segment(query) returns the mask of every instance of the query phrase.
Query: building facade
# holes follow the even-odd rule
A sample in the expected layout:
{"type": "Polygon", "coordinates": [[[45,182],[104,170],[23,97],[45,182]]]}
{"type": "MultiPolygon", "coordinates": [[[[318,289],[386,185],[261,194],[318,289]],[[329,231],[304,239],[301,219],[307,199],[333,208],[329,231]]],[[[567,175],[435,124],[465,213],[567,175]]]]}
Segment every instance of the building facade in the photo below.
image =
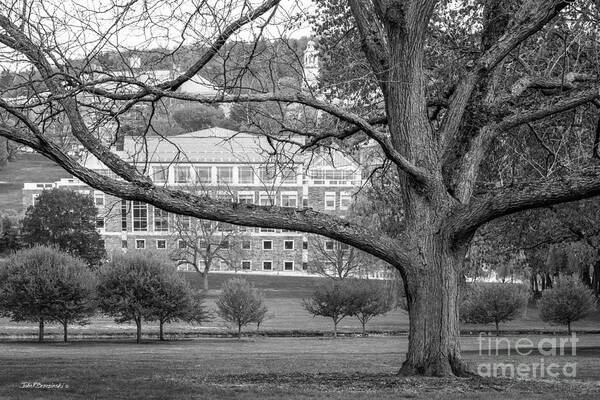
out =
{"type": "MultiPolygon", "coordinates": [[[[288,154],[294,149],[279,149],[282,153],[274,155],[267,151],[269,144],[264,137],[217,128],[210,129],[167,137],[126,138],[123,151],[118,152],[120,157],[135,165],[151,177],[155,184],[189,191],[227,201],[296,208],[311,208],[318,211],[344,216],[348,214],[355,193],[362,183],[361,170],[356,162],[340,153],[298,155],[290,159],[284,159],[282,154],[288,154]]],[[[98,209],[96,225],[103,238],[108,253],[130,249],[147,249],[168,254],[172,257],[187,246],[180,231],[198,229],[199,223],[212,223],[174,215],[142,202],[122,200],[93,189],[74,178],[55,182],[25,183],[23,193],[24,209],[33,204],[40,191],[55,188],[65,188],[92,196],[98,209]]],[[[307,234],[277,229],[233,226],[229,224],[218,224],[207,230],[222,239],[216,241],[225,247],[218,260],[212,263],[211,270],[285,271],[292,272],[309,271],[312,255],[307,234]]],[[[102,174],[117,177],[93,157],[85,160],[86,166],[102,174]]],[[[326,248],[334,248],[333,241],[324,239],[326,248]]],[[[192,268],[182,262],[182,269],[192,268]]]]}

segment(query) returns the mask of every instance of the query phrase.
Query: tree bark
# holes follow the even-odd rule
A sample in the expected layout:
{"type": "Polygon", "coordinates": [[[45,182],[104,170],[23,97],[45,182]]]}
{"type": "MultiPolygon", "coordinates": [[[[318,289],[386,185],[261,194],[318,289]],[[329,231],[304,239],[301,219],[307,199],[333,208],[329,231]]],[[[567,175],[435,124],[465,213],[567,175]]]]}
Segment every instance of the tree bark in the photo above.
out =
{"type": "Polygon", "coordinates": [[[241,336],[242,324],[240,323],[238,323],[238,340],[241,340],[241,336]]]}
{"type": "Polygon", "coordinates": [[[44,339],[44,319],[42,318],[40,318],[39,322],[38,341],[40,343],[42,343],[44,339]]]}
{"type": "Polygon", "coordinates": [[[205,271],[203,274],[203,291],[207,293],[209,289],[208,276],[208,271],[205,271]]]}
{"type": "Polygon", "coordinates": [[[461,376],[469,373],[461,359],[459,339],[458,288],[458,272],[462,263],[458,256],[442,246],[434,244],[421,249],[423,267],[412,273],[420,275],[420,280],[410,276],[405,281],[410,325],[409,332],[409,347],[406,360],[401,367],[400,375],[448,376],[455,375],[461,376]]]}
{"type": "Polygon", "coordinates": [[[159,322],[159,339],[160,341],[164,341],[164,333],[163,329],[164,323],[161,319],[159,322]]]}
{"type": "Polygon", "coordinates": [[[361,321],[362,327],[362,335],[363,337],[367,336],[366,333],[366,323],[363,319],[363,321],[361,321]]]}
{"type": "Polygon", "coordinates": [[[333,323],[334,321],[334,338],[337,338],[338,337],[337,332],[337,327],[338,321],[334,320],[333,323]]]}
{"type": "Polygon", "coordinates": [[[142,332],[141,325],[141,317],[135,317],[136,329],[136,343],[141,343],[141,336],[142,332]]]}
{"type": "Polygon", "coordinates": [[[67,322],[63,322],[63,339],[66,344],[68,341],[68,330],[67,326],[68,326],[67,322]]]}
{"type": "Polygon", "coordinates": [[[499,337],[499,323],[496,319],[495,324],[496,332],[496,336],[499,337]]]}
{"type": "Polygon", "coordinates": [[[571,322],[569,322],[571,321],[567,322],[568,332],[569,337],[571,334],[571,322]]]}

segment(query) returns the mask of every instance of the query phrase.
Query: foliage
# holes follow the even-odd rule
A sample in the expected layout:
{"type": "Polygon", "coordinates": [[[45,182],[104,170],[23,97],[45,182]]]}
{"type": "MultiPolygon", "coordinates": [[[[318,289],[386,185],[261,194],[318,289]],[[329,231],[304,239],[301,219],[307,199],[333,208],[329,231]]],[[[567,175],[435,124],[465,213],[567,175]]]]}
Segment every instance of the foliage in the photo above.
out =
{"type": "Polygon", "coordinates": [[[188,322],[201,323],[208,319],[208,315],[205,310],[203,303],[204,299],[203,295],[192,290],[185,278],[180,275],[174,267],[167,266],[163,266],[158,277],[159,279],[159,286],[152,295],[151,300],[151,304],[145,317],[149,321],[157,320],[160,326],[159,339],[164,341],[164,333],[163,328],[164,324],[177,321],[184,321],[188,322]]]}
{"type": "Polygon", "coordinates": [[[124,254],[114,254],[111,260],[102,266],[99,272],[99,280],[98,291],[100,308],[108,315],[114,317],[117,323],[134,321],[137,328],[137,342],[141,342],[141,325],[144,318],[152,318],[157,312],[159,307],[156,303],[155,296],[162,295],[168,297],[165,293],[170,291],[163,284],[163,278],[165,271],[172,267],[167,260],[148,252],[132,251],[124,254]]]}
{"type": "Polygon", "coordinates": [[[340,321],[347,316],[352,315],[353,311],[352,306],[352,296],[349,290],[349,284],[343,280],[333,280],[317,287],[310,298],[303,300],[303,306],[308,312],[314,316],[320,316],[332,319],[334,326],[334,337],[337,337],[337,326],[340,321]]]}
{"type": "Polygon", "coordinates": [[[6,213],[0,216],[0,254],[15,251],[22,247],[20,227],[18,216],[6,213]]]}
{"type": "Polygon", "coordinates": [[[466,295],[461,303],[460,312],[460,317],[462,321],[469,323],[480,323],[482,324],[495,323],[496,330],[496,334],[499,335],[499,325],[500,323],[512,320],[520,316],[527,303],[527,293],[525,288],[521,285],[501,283],[482,283],[474,286],[466,295]]]}
{"type": "Polygon", "coordinates": [[[41,192],[34,206],[29,207],[23,220],[22,235],[24,243],[31,245],[54,245],[62,250],[87,261],[90,266],[98,266],[105,254],[104,244],[95,227],[95,221],[97,213],[92,197],[65,189],[54,189],[41,192]]]}
{"type": "Polygon", "coordinates": [[[372,280],[360,279],[352,279],[346,284],[349,291],[350,309],[349,314],[355,317],[360,321],[362,328],[362,335],[366,336],[366,325],[370,319],[376,316],[382,315],[390,311],[394,305],[393,299],[386,287],[381,282],[372,280]]]}
{"type": "Polygon", "coordinates": [[[562,278],[555,287],[544,292],[538,304],[540,317],[544,321],[559,324],[567,325],[569,334],[571,334],[571,323],[585,317],[594,310],[596,301],[592,291],[587,287],[575,276],[562,278]]]}
{"type": "Polygon", "coordinates": [[[87,318],[93,314],[96,308],[95,299],[95,288],[96,280],[95,276],[87,267],[84,262],[56,249],[42,246],[36,246],[31,248],[18,251],[9,258],[0,271],[0,308],[3,314],[16,321],[38,322],[40,326],[39,339],[43,341],[43,326],[46,321],[58,322],[64,326],[64,341],[67,341],[67,326],[72,323],[87,324],[87,318]]]}
{"type": "Polygon", "coordinates": [[[228,322],[233,323],[238,327],[238,338],[241,338],[241,328],[251,323],[256,323],[259,325],[264,319],[267,312],[267,308],[264,303],[262,294],[248,282],[242,278],[234,278],[227,281],[222,285],[221,292],[216,301],[217,313],[221,318],[228,322]]]}

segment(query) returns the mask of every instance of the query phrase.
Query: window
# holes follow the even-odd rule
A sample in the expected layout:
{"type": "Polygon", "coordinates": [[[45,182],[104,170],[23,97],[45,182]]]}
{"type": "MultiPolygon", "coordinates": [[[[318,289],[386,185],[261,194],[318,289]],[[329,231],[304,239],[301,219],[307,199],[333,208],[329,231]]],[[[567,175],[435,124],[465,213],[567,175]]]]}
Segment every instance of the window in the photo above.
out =
{"type": "Polygon", "coordinates": [[[263,270],[272,270],[272,261],[263,261],[263,270]]]}
{"type": "Polygon", "coordinates": [[[165,249],[167,248],[167,244],[165,239],[157,239],[156,244],[156,248],[159,249],[165,249]]]}
{"type": "Polygon", "coordinates": [[[275,196],[271,196],[269,193],[263,192],[259,194],[259,205],[266,206],[270,206],[275,205],[275,196]]]}
{"type": "Polygon", "coordinates": [[[302,207],[304,208],[308,208],[309,206],[309,201],[308,197],[302,197],[302,207]]]}
{"type": "Polygon", "coordinates": [[[238,167],[238,183],[241,184],[253,184],[254,182],[254,172],[252,167],[240,167],[242,166],[238,167]]]}
{"type": "Polygon", "coordinates": [[[284,243],[284,250],[294,250],[294,241],[292,240],[285,240],[284,243]]]}
{"type": "Polygon", "coordinates": [[[176,217],[177,229],[185,231],[189,231],[191,226],[191,217],[189,216],[184,215],[180,215],[176,217]]]}
{"type": "Polygon", "coordinates": [[[97,217],[95,223],[97,229],[104,229],[105,227],[105,221],[103,217],[97,217]]]}
{"type": "Polygon", "coordinates": [[[284,270],[288,271],[292,271],[294,268],[294,262],[292,261],[284,261],[284,270]]]}
{"type": "Polygon", "coordinates": [[[209,166],[196,166],[195,169],[197,182],[201,184],[208,184],[212,183],[212,176],[211,170],[213,169],[209,166]]]}
{"type": "Polygon", "coordinates": [[[273,244],[272,240],[263,240],[263,250],[272,250],[273,246],[273,244]]]}
{"type": "Polygon", "coordinates": [[[125,249],[128,248],[128,244],[127,240],[122,240],[121,246],[125,249]]]}
{"type": "Polygon", "coordinates": [[[145,239],[136,239],[135,242],[136,249],[145,249],[145,239]]]}
{"type": "Polygon", "coordinates": [[[175,183],[190,183],[191,181],[191,177],[190,170],[189,166],[179,166],[175,167],[175,183]]]}
{"type": "Polygon", "coordinates": [[[128,219],[127,215],[128,211],[127,201],[125,200],[121,200],[121,230],[123,231],[127,231],[127,223],[128,219]]]}
{"type": "Polygon", "coordinates": [[[94,196],[94,202],[97,207],[103,207],[105,204],[105,197],[104,193],[95,193],[94,196]]]}
{"type": "Polygon", "coordinates": [[[287,169],[282,171],[281,176],[281,180],[283,184],[295,184],[297,180],[297,174],[295,170],[293,169],[287,169]]]}
{"type": "Polygon", "coordinates": [[[329,251],[335,250],[334,249],[334,242],[332,241],[326,241],[325,244],[325,249],[329,251]]]}
{"type": "Polygon", "coordinates": [[[35,206],[38,198],[40,194],[38,193],[34,194],[32,194],[32,205],[35,206]]]}
{"type": "Polygon", "coordinates": [[[306,271],[308,268],[308,264],[307,262],[303,262],[302,265],[302,270],[306,271]]]}
{"type": "Polygon", "coordinates": [[[295,193],[282,193],[281,196],[281,206],[284,207],[288,207],[295,208],[297,207],[298,199],[297,193],[293,192],[295,193]]]}
{"type": "Polygon", "coordinates": [[[253,204],[254,202],[254,192],[238,192],[238,203],[249,204],[253,204]]]}
{"type": "Polygon", "coordinates": [[[223,232],[233,232],[234,230],[234,225],[233,225],[229,223],[221,222],[217,222],[217,230],[223,232]]]}
{"type": "Polygon", "coordinates": [[[233,168],[231,167],[217,167],[217,183],[220,184],[229,184],[233,182],[233,168]]]}
{"type": "Polygon", "coordinates": [[[154,183],[166,183],[168,180],[168,167],[158,166],[152,168],[152,178],[154,183]]]}
{"type": "Polygon", "coordinates": [[[155,207],[154,210],[154,231],[161,232],[167,232],[168,230],[168,213],[165,211],[155,207]]]}
{"type": "Polygon", "coordinates": [[[343,250],[349,250],[350,246],[349,245],[344,243],[340,243],[340,249],[343,250]]]}
{"type": "Polygon", "coordinates": [[[219,248],[224,249],[229,249],[230,244],[228,240],[226,239],[224,240],[222,240],[219,244],[219,248]]]}
{"type": "Polygon", "coordinates": [[[347,184],[351,183],[354,179],[354,171],[348,170],[341,170],[328,169],[324,170],[316,170],[310,171],[310,176],[312,179],[314,184],[323,184],[340,185],[347,184]]]}
{"type": "Polygon", "coordinates": [[[351,197],[350,193],[346,192],[341,192],[340,195],[340,210],[348,210],[351,204],[351,197]]]}
{"type": "Polygon", "coordinates": [[[301,247],[305,250],[308,249],[308,241],[303,241],[303,247],[301,247]]]}
{"type": "Polygon", "coordinates": [[[261,183],[265,184],[269,183],[273,183],[275,178],[276,173],[274,168],[273,167],[269,168],[265,166],[259,168],[259,179],[261,183]]]}
{"type": "Polygon", "coordinates": [[[275,232],[275,229],[271,228],[260,228],[260,232],[275,232]]]}
{"type": "Polygon", "coordinates": [[[325,200],[324,202],[325,210],[334,210],[336,209],[335,205],[336,199],[336,193],[334,192],[325,192],[325,200]]]}
{"type": "Polygon", "coordinates": [[[251,268],[251,261],[247,260],[243,260],[242,262],[241,260],[241,266],[242,270],[250,270],[251,268]]]}
{"type": "Polygon", "coordinates": [[[244,240],[243,242],[242,240],[241,248],[245,250],[247,250],[251,249],[251,242],[248,240],[244,240]]]}
{"type": "Polygon", "coordinates": [[[139,201],[133,201],[132,207],[133,211],[133,231],[147,231],[148,225],[148,221],[147,204],[139,201]]]}
{"type": "Polygon", "coordinates": [[[180,239],[179,239],[177,243],[178,250],[179,249],[186,249],[187,246],[184,240],[180,239]]]}

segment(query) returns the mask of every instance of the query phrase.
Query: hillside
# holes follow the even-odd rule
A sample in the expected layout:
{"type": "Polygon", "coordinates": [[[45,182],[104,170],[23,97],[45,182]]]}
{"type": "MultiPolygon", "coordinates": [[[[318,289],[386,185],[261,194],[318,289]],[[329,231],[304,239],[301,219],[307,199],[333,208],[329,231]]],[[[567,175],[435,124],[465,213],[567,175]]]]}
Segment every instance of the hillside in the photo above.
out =
{"type": "Polygon", "coordinates": [[[22,212],[22,190],[24,182],[53,182],[62,178],[67,178],[71,176],[61,168],[51,161],[38,154],[22,154],[17,157],[17,160],[10,162],[7,166],[0,169],[0,211],[11,209],[22,212]]]}

